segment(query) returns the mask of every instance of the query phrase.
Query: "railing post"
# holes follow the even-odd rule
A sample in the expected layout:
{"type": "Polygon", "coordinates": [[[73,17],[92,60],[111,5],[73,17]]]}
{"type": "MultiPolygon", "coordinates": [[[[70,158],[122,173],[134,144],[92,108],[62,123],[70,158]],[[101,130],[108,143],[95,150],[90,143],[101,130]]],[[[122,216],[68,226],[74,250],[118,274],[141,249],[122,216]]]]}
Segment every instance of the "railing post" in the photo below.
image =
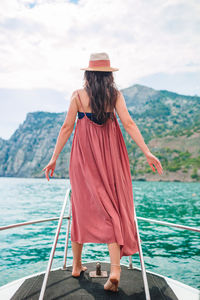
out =
{"type": "Polygon", "coordinates": [[[64,260],[63,269],[66,269],[67,251],[68,249],[69,236],[70,226],[71,210],[71,197],[70,199],[70,203],[69,212],[67,225],[66,236],[65,246],[64,255],[64,260]]]}
{"type": "Polygon", "coordinates": [[[129,258],[129,265],[128,269],[133,269],[132,259],[132,255],[130,255],[129,258]]]}
{"type": "Polygon", "coordinates": [[[146,300],[151,300],[150,295],[148,283],[147,278],[146,271],[144,263],[143,254],[141,245],[140,241],[140,237],[139,232],[137,220],[135,209],[135,206],[134,209],[134,216],[136,228],[138,242],[139,250],[139,254],[140,258],[141,268],[143,279],[145,292],[146,300]]]}
{"type": "Polygon", "coordinates": [[[70,188],[68,188],[66,193],[63,205],[60,216],[56,232],[54,239],[53,245],[51,251],[48,263],[45,275],[43,281],[42,287],[40,293],[39,300],[43,300],[48,279],[49,274],[51,267],[54,255],[57,243],[60,230],[62,223],[63,216],[69,194],[70,190],[70,188]]]}

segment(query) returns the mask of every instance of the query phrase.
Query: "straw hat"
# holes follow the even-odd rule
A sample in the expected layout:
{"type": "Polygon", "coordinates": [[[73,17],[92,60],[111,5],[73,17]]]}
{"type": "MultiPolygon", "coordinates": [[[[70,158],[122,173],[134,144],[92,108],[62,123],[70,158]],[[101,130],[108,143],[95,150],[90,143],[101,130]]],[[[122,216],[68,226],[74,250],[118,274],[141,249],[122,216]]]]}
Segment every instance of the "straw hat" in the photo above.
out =
{"type": "Polygon", "coordinates": [[[95,71],[102,71],[107,72],[107,71],[111,72],[120,70],[118,68],[114,68],[110,66],[110,60],[108,54],[104,52],[100,53],[93,53],[90,55],[89,66],[85,68],[81,68],[80,70],[95,71]]]}

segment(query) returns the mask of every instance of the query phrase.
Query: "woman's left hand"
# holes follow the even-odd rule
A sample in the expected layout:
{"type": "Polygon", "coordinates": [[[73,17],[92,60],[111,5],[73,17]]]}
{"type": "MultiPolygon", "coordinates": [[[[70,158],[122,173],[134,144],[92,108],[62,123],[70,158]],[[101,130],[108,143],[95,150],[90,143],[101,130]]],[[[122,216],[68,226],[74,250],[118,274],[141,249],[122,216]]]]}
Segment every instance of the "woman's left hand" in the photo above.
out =
{"type": "Polygon", "coordinates": [[[56,167],[56,160],[50,160],[50,162],[45,166],[47,167],[43,168],[43,172],[45,169],[45,175],[48,181],[49,181],[49,171],[51,171],[50,175],[52,178],[55,169],[56,167]]]}
{"type": "Polygon", "coordinates": [[[163,169],[161,163],[157,157],[150,152],[149,151],[146,155],[145,153],[147,161],[148,162],[150,166],[154,173],[156,171],[154,167],[155,166],[157,170],[160,175],[163,173],[163,169]]]}

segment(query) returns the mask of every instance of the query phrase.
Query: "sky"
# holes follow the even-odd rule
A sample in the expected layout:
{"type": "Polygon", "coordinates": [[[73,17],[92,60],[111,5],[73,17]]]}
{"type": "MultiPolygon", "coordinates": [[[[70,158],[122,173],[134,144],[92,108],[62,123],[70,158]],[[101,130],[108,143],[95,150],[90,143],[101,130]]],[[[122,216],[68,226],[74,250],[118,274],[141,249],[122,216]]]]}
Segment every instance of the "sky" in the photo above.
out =
{"type": "Polygon", "coordinates": [[[82,88],[84,71],[79,69],[88,66],[90,54],[96,52],[105,52],[109,55],[111,66],[119,68],[118,72],[113,72],[116,84],[120,90],[135,84],[142,84],[155,89],[165,89],[187,95],[200,95],[200,0],[100,0],[102,1],[86,0],[72,1],[56,0],[0,0],[0,138],[9,139],[19,125],[23,123],[28,112],[40,111],[59,112],[67,111],[71,95],[74,90],[82,88]]]}

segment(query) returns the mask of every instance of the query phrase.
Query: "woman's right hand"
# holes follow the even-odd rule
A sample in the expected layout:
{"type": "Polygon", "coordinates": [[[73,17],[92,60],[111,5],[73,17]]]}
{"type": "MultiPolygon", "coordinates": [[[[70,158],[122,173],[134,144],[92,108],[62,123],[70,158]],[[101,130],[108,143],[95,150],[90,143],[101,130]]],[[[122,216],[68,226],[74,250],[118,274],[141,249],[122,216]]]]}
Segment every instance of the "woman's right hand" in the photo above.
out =
{"type": "Polygon", "coordinates": [[[154,165],[155,166],[157,170],[160,175],[163,173],[163,169],[161,164],[158,158],[155,156],[150,152],[146,153],[148,154],[145,154],[147,161],[148,162],[150,166],[154,173],[155,171],[154,165]]]}
{"type": "Polygon", "coordinates": [[[43,171],[45,171],[45,175],[48,181],[49,181],[49,172],[51,169],[51,173],[50,175],[52,178],[56,165],[56,160],[50,160],[48,164],[47,164],[45,168],[43,168],[43,171]]]}

